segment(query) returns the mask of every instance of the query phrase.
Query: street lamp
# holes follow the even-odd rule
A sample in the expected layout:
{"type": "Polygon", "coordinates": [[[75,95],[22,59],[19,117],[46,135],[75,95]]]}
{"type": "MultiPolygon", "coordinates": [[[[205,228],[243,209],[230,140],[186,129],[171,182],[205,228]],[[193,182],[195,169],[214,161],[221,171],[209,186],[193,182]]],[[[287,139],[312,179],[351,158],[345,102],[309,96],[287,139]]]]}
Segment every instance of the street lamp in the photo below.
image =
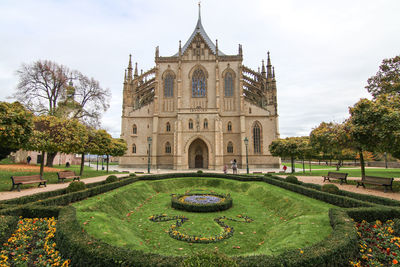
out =
{"type": "Polygon", "coordinates": [[[148,173],[150,173],[150,162],[151,148],[152,138],[150,137],[147,138],[148,145],[149,149],[148,147],[148,173]]]}
{"type": "Polygon", "coordinates": [[[248,145],[249,141],[247,137],[246,138],[245,136],[244,141],[246,148],[246,166],[247,174],[249,174],[249,170],[248,159],[248,145]]]}

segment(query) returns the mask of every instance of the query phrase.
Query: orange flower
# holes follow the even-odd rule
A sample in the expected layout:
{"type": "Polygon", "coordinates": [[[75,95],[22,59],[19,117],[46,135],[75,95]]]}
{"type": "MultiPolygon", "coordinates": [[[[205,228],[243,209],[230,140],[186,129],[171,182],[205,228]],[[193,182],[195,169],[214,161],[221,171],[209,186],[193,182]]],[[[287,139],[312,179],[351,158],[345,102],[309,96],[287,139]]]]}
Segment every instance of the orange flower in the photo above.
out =
{"type": "Polygon", "coordinates": [[[394,264],[397,264],[398,262],[399,261],[395,259],[391,262],[394,264]]]}

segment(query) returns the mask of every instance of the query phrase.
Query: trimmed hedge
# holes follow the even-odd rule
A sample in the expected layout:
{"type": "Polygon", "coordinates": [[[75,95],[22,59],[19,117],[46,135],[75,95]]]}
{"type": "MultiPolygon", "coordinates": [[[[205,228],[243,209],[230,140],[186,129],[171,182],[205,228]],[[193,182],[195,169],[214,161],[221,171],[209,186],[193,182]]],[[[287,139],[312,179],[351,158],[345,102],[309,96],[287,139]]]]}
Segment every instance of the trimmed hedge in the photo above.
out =
{"type": "Polygon", "coordinates": [[[206,193],[201,194],[197,193],[186,193],[188,194],[172,195],[171,200],[171,206],[176,209],[183,210],[190,212],[210,212],[223,211],[228,209],[232,207],[233,203],[233,201],[230,195],[221,194],[213,193],[208,194],[206,193]],[[186,202],[182,202],[181,203],[180,198],[186,196],[190,196],[193,195],[213,195],[224,199],[224,200],[218,203],[204,204],[199,204],[186,202]]]}
{"type": "Polygon", "coordinates": [[[86,186],[84,182],[80,181],[74,181],[70,183],[67,188],[67,192],[69,193],[85,190],[86,188],[86,186]]]}
{"type": "Polygon", "coordinates": [[[388,207],[381,206],[378,208],[358,208],[350,209],[346,210],[346,211],[350,217],[354,219],[356,221],[360,222],[363,220],[365,220],[369,222],[374,222],[372,221],[379,220],[384,221],[396,218],[400,218],[400,208],[388,207]]]}
{"type": "MultiPolygon", "coordinates": [[[[69,206],[61,209],[57,229],[56,237],[58,247],[63,256],[71,259],[74,266],[179,266],[180,263],[185,262],[183,257],[170,256],[166,256],[134,250],[129,250],[113,246],[91,237],[81,228],[76,218],[76,211],[74,207],[69,206]]],[[[239,266],[344,266],[348,265],[348,260],[358,253],[357,235],[352,221],[348,216],[345,211],[337,209],[330,209],[329,216],[333,230],[330,236],[324,240],[314,245],[304,248],[304,253],[301,254],[299,250],[291,250],[283,253],[277,256],[265,256],[267,255],[234,257],[232,259],[237,262],[239,266]]]]}
{"type": "Polygon", "coordinates": [[[1,245],[1,244],[5,243],[15,230],[19,219],[17,216],[6,216],[2,215],[1,217],[0,215],[0,247],[1,245]]]}
{"type": "Polygon", "coordinates": [[[113,246],[89,236],[79,224],[76,218],[76,211],[74,207],[70,206],[61,209],[58,219],[56,238],[57,247],[65,258],[71,259],[73,266],[154,266],[169,266],[173,267],[178,266],[182,259],[181,257],[164,256],[156,254],[145,253],[141,251],[127,249],[113,246]]]}

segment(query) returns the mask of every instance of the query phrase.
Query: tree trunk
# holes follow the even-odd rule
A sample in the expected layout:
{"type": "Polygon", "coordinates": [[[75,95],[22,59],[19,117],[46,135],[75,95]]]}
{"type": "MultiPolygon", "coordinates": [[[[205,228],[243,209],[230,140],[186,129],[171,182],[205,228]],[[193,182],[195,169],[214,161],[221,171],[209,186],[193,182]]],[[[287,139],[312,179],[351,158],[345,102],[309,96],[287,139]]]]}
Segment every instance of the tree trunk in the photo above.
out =
{"type": "Polygon", "coordinates": [[[47,156],[46,166],[49,167],[53,167],[53,163],[55,156],[56,158],[57,152],[50,152],[52,153],[48,153],[47,156]]]}
{"type": "Polygon", "coordinates": [[[96,169],[98,172],[99,162],[98,157],[99,157],[97,154],[97,169],[96,169]]]}
{"type": "Polygon", "coordinates": [[[303,157],[302,161],[303,165],[303,173],[305,173],[305,162],[303,157]]]}
{"type": "Polygon", "coordinates": [[[82,176],[84,168],[84,165],[85,155],[83,152],[81,155],[81,161],[80,170],[80,174],[78,175],[82,176]]]}
{"type": "Polygon", "coordinates": [[[44,163],[45,151],[42,151],[42,154],[40,168],[40,174],[43,178],[44,168],[44,163]]]}
{"type": "Polygon", "coordinates": [[[294,158],[295,157],[291,156],[291,173],[294,173],[295,171],[294,158]]]}
{"type": "Polygon", "coordinates": [[[309,159],[309,168],[310,174],[312,172],[311,167],[311,159],[309,159]]]}
{"type": "Polygon", "coordinates": [[[388,167],[387,156],[387,152],[384,152],[385,166],[386,170],[388,167]]]}
{"type": "Polygon", "coordinates": [[[105,160],[107,160],[107,164],[106,168],[107,174],[109,171],[109,155],[107,155],[107,159],[105,160]]]}
{"type": "Polygon", "coordinates": [[[365,164],[363,156],[363,152],[361,148],[359,151],[360,160],[361,170],[361,174],[363,180],[365,177],[365,164]]]}
{"type": "Polygon", "coordinates": [[[339,171],[341,166],[341,160],[338,160],[336,167],[336,171],[339,171]]]}

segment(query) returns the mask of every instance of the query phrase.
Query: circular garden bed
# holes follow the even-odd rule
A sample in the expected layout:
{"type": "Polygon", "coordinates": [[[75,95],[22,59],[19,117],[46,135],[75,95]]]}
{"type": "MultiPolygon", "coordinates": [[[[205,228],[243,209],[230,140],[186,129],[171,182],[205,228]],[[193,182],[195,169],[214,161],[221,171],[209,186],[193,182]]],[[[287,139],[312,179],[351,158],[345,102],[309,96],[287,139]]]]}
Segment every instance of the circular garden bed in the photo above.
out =
{"type": "Polygon", "coordinates": [[[221,211],[226,210],[232,207],[233,203],[232,199],[230,194],[203,193],[202,193],[188,193],[184,194],[173,194],[171,198],[171,206],[176,209],[183,210],[191,212],[210,212],[221,211]]]}

